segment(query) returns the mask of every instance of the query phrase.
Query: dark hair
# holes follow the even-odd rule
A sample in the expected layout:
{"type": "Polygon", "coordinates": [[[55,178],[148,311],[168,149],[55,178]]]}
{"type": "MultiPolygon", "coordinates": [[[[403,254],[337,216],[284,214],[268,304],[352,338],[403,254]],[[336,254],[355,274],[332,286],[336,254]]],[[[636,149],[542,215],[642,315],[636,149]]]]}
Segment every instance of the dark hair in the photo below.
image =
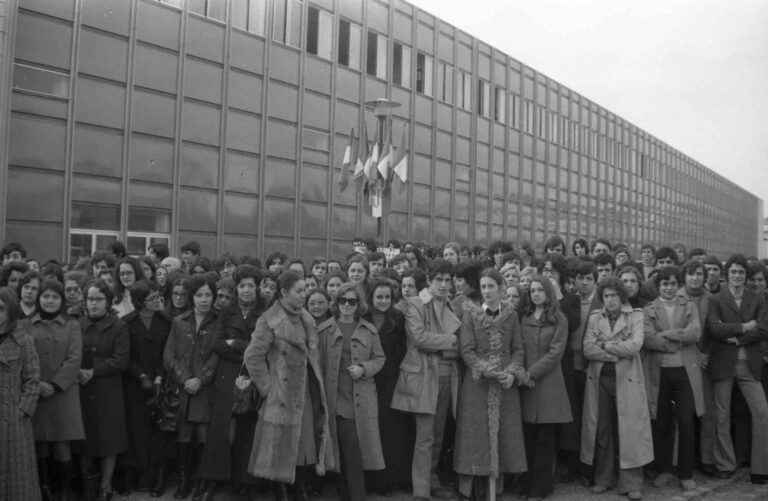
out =
{"type": "Polygon", "coordinates": [[[64,288],[63,284],[57,280],[47,279],[41,285],[38,291],[36,302],[36,308],[41,309],[40,304],[40,298],[45,291],[50,290],[54,292],[60,296],[61,301],[59,309],[56,313],[58,315],[64,314],[68,307],[66,302],[64,288]]]}
{"type": "Polygon", "coordinates": [[[712,255],[709,255],[704,259],[703,264],[706,265],[717,265],[721,272],[722,272],[724,268],[723,269],[723,264],[716,256],[712,255]]]}
{"type": "Polygon", "coordinates": [[[519,253],[510,251],[505,253],[501,256],[501,262],[502,266],[509,262],[516,262],[521,265],[521,261],[519,253]]]}
{"type": "Polygon", "coordinates": [[[14,261],[2,266],[2,270],[0,273],[0,285],[7,286],[10,276],[13,271],[19,272],[23,275],[27,272],[29,268],[27,264],[20,262],[14,261]]]}
{"type": "Polygon", "coordinates": [[[259,286],[260,283],[263,277],[261,270],[254,266],[249,264],[239,264],[236,268],[233,274],[233,280],[236,285],[240,283],[243,279],[249,278],[253,278],[256,285],[259,286]]]}
{"type": "Polygon", "coordinates": [[[699,256],[706,256],[707,254],[706,250],[702,248],[693,248],[689,253],[689,258],[693,258],[699,256]]]}
{"type": "Polygon", "coordinates": [[[250,264],[255,266],[260,269],[264,268],[263,267],[261,262],[258,257],[248,255],[244,255],[239,258],[239,262],[235,264],[250,264]]]}
{"type": "MultiPolygon", "coordinates": [[[[490,278],[494,280],[498,285],[501,290],[505,285],[505,281],[503,277],[499,271],[494,267],[489,267],[482,271],[478,279],[478,284],[480,279],[485,278],[490,278]]],[[[479,284],[478,289],[479,291],[479,284]]]]}
{"type": "Polygon", "coordinates": [[[586,240],[582,238],[581,238],[574,240],[572,244],[572,251],[573,255],[577,255],[575,248],[576,248],[576,245],[580,245],[581,247],[585,249],[585,254],[589,254],[590,250],[589,246],[586,240]]]}
{"type": "Polygon", "coordinates": [[[479,262],[473,261],[474,262],[460,263],[454,268],[454,278],[462,278],[470,287],[476,291],[480,291],[480,279],[483,268],[479,262]]]}
{"type": "Polygon", "coordinates": [[[187,251],[191,252],[194,255],[201,255],[201,246],[196,240],[192,240],[185,243],[181,246],[180,251],[183,253],[187,251]]]}
{"type": "Polygon", "coordinates": [[[155,255],[160,261],[166,257],[170,254],[168,245],[162,242],[155,242],[148,247],[148,250],[152,251],[155,255]]]}
{"type": "Polygon", "coordinates": [[[706,277],[706,269],[703,263],[697,259],[689,259],[686,263],[682,265],[683,276],[690,275],[694,274],[697,269],[702,269],[705,279],[706,277]]]}
{"type": "Polygon", "coordinates": [[[211,263],[208,258],[203,256],[198,255],[189,262],[187,270],[189,274],[194,274],[194,269],[197,267],[201,267],[205,273],[212,271],[211,268],[211,263]]]}
{"type": "Polygon", "coordinates": [[[389,265],[390,268],[394,268],[396,264],[397,264],[403,261],[407,262],[409,265],[409,267],[413,267],[412,264],[408,258],[404,253],[402,253],[393,257],[390,262],[389,265]]]}
{"type": "Polygon", "coordinates": [[[683,253],[683,255],[686,255],[686,250],[687,252],[686,246],[684,243],[680,242],[675,242],[672,246],[673,249],[682,249],[683,253]]]}
{"type": "Polygon", "coordinates": [[[614,257],[610,254],[605,253],[594,256],[593,261],[595,267],[599,266],[603,266],[610,263],[613,272],[616,268],[616,263],[614,257]]]}
{"type": "Polygon", "coordinates": [[[419,248],[414,246],[413,248],[404,252],[408,253],[412,253],[416,260],[416,267],[420,268],[426,272],[428,268],[427,260],[425,258],[422,252],[419,248]]]}
{"type": "Polygon", "coordinates": [[[299,258],[296,257],[288,259],[288,261],[284,263],[284,268],[288,268],[292,265],[297,263],[301,265],[302,267],[302,274],[306,274],[306,267],[305,263],[299,258]]]}
{"type": "Polygon", "coordinates": [[[49,261],[41,267],[40,272],[41,277],[51,277],[55,278],[61,282],[63,282],[63,269],[61,265],[56,262],[49,261]]]}
{"type": "Polygon", "coordinates": [[[360,241],[365,245],[369,253],[370,252],[374,252],[377,250],[378,246],[375,238],[365,238],[358,241],[360,241]]]}
{"type": "Polygon", "coordinates": [[[390,309],[395,303],[397,297],[398,299],[399,291],[398,283],[388,278],[376,278],[368,288],[367,300],[371,309],[373,309],[373,297],[377,288],[384,287],[390,289],[391,299],[390,309]]]}
{"type": "Polygon", "coordinates": [[[34,270],[29,269],[25,272],[19,280],[18,285],[19,289],[33,280],[37,278],[41,286],[43,281],[40,274],[34,270]]]}
{"type": "Polygon", "coordinates": [[[26,260],[27,254],[25,248],[21,244],[16,242],[12,242],[5,245],[2,249],[2,253],[3,257],[7,256],[14,252],[19,252],[22,258],[26,260]]]}
{"type": "Polygon", "coordinates": [[[434,279],[438,274],[446,274],[453,275],[453,264],[450,262],[441,258],[437,258],[432,261],[429,271],[429,277],[430,281],[434,279]]]}
{"type": "Polygon", "coordinates": [[[219,256],[215,259],[211,261],[211,267],[213,271],[220,273],[225,266],[227,262],[228,262],[236,266],[240,264],[240,260],[232,254],[227,252],[219,256]]]}
{"type": "Polygon", "coordinates": [[[126,247],[124,243],[120,241],[115,241],[110,244],[109,248],[110,252],[114,255],[116,259],[121,259],[127,256],[127,251],[126,247]]]}
{"type": "Polygon", "coordinates": [[[613,253],[614,259],[617,254],[623,253],[627,255],[628,261],[632,261],[632,256],[630,251],[628,247],[624,244],[617,244],[614,246],[613,253]]]}
{"type": "Polygon", "coordinates": [[[749,268],[750,276],[753,277],[758,274],[763,274],[764,279],[768,280],[768,267],[760,261],[754,261],[749,264],[749,268]]]}
{"type": "MultiPolygon", "coordinates": [[[[551,280],[546,277],[536,274],[531,279],[530,284],[537,282],[541,284],[545,291],[547,298],[544,308],[544,313],[543,317],[544,323],[551,325],[555,325],[559,322],[561,318],[559,314],[561,310],[554,286],[551,280]]],[[[523,311],[525,315],[533,314],[535,310],[535,306],[530,298],[530,287],[527,295],[526,306],[523,311]]]]}
{"type": "Polygon", "coordinates": [[[287,256],[280,252],[273,252],[267,256],[265,263],[265,267],[268,268],[272,265],[275,260],[280,259],[283,267],[285,267],[287,260],[287,256]]]}
{"type": "Polygon", "coordinates": [[[683,282],[681,279],[679,271],[677,267],[673,267],[667,266],[668,267],[663,267],[656,270],[653,276],[653,281],[657,288],[658,288],[662,280],[668,280],[674,277],[680,286],[683,282]]]}
{"type": "Polygon", "coordinates": [[[319,264],[325,264],[326,266],[327,268],[327,263],[328,261],[325,257],[319,256],[313,259],[310,266],[310,273],[312,269],[313,268],[319,264]]]}
{"type": "Polygon", "coordinates": [[[579,260],[578,264],[574,267],[573,272],[573,276],[575,277],[578,275],[586,276],[587,275],[592,275],[595,280],[597,280],[597,270],[594,262],[590,261],[583,260],[579,260]]]}
{"type": "Polygon", "coordinates": [[[86,284],[83,288],[84,296],[84,301],[87,302],[88,289],[95,288],[105,296],[107,305],[107,311],[109,311],[109,308],[112,304],[115,296],[105,281],[99,278],[91,278],[86,284]]]}
{"type": "Polygon", "coordinates": [[[401,285],[403,279],[407,277],[413,277],[415,285],[419,292],[427,286],[427,277],[424,271],[420,268],[410,268],[412,269],[405,270],[400,278],[401,285]]]}
{"type": "Polygon", "coordinates": [[[303,276],[291,270],[285,269],[279,276],[277,283],[277,291],[275,297],[278,298],[283,297],[282,292],[284,290],[290,290],[298,281],[303,280],[303,276]]]}
{"type": "Polygon", "coordinates": [[[500,253],[504,254],[508,252],[512,252],[514,249],[511,243],[501,241],[496,241],[491,243],[488,249],[488,253],[491,258],[496,254],[500,253]]]}
{"type": "Polygon", "coordinates": [[[369,305],[362,288],[359,284],[347,282],[340,287],[337,293],[337,300],[332,302],[330,308],[335,318],[340,317],[340,310],[338,304],[338,299],[344,294],[351,291],[355,292],[359,301],[358,306],[355,312],[354,317],[356,320],[368,313],[369,309],[369,305]]]}
{"type": "MultiPolygon", "coordinates": [[[[143,263],[148,265],[151,270],[152,275],[150,279],[154,281],[156,273],[157,268],[154,262],[151,258],[151,257],[145,255],[140,258],[140,263],[143,263]]],[[[142,272],[140,276],[141,277],[143,278],[143,269],[142,272]]],[[[138,276],[137,279],[139,278],[138,276]]]]}
{"type": "Polygon", "coordinates": [[[752,274],[747,260],[743,254],[732,254],[728,259],[722,269],[722,270],[726,275],[726,281],[728,281],[728,273],[732,265],[739,265],[743,267],[746,271],[746,278],[748,279],[752,277],[752,274]]]}
{"type": "Polygon", "coordinates": [[[135,275],[135,282],[143,278],[143,273],[140,265],[137,259],[133,257],[128,256],[119,260],[115,268],[116,281],[115,286],[115,294],[122,302],[122,297],[125,290],[125,287],[120,279],[120,268],[123,264],[127,264],[133,268],[135,275]]]}
{"type": "MultiPolygon", "coordinates": [[[[19,298],[16,291],[8,287],[0,287],[0,301],[5,303],[7,314],[7,319],[5,327],[5,332],[13,332],[17,323],[24,315],[19,304],[19,298]]],[[[66,301],[62,301],[63,304],[66,301]]]]}
{"type": "Polygon", "coordinates": [[[640,286],[643,283],[644,279],[643,273],[634,265],[629,264],[622,267],[616,275],[616,277],[620,279],[623,274],[628,273],[633,273],[636,277],[640,286]]]}
{"type": "Polygon", "coordinates": [[[353,253],[355,254],[350,256],[347,260],[346,267],[347,274],[350,267],[353,263],[361,263],[365,271],[365,278],[367,279],[370,275],[369,261],[365,255],[357,253],[353,253]]]}
{"type": "Polygon", "coordinates": [[[544,251],[548,253],[548,249],[553,249],[561,245],[563,255],[567,254],[567,247],[562,237],[556,235],[549,238],[546,242],[544,246],[544,251]]]}
{"type": "Polygon", "coordinates": [[[594,253],[594,249],[597,244],[603,244],[607,246],[608,248],[609,253],[613,251],[613,247],[609,240],[608,240],[604,238],[597,238],[593,243],[591,248],[593,255],[594,253]]]}
{"type": "Polygon", "coordinates": [[[619,278],[613,276],[602,278],[597,286],[597,296],[602,302],[603,298],[603,294],[606,289],[611,289],[616,291],[622,304],[626,304],[629,298],[627,290],[619,278]]]}
{"type": "Polygon", "coordinates": [[[187,293],[189,304],[194,308],[194,296],[198,290],[207,285],[214,297],[216,293],[216,280],[209,274],[193,275],[186,283],[185,288],[187,293]]]}
{"type": "Polygon", "coordinates": [[[401,248],[401,244],[399,241],[399,240],[394,239],[390,239],[387,245],[387,247],[391,247],[394,248],[399,249],[401,248]]]}
{"type": "Polygon", "coordinates": [[[661,259],[666,259],[670,258],[674,261],[675,265],[679,265],[679,259],[676,251],[671,247],[666,246],[662,246],[656,251],[655,255],[657,261],[661,259]]]}
{"type": "Polygon", "coordinates": [[[137,281],[129,288],[130,292],[131,300],[136,310],[141,310],[143,304],[146,299],[152,292],[159,291],[159,286],[156,282],[149,280],[143,279],[137,281]]]}
{"type": "Polygon", "coordinates": [[[84,286],[88,279],[88,274],[82,271],[76,270],[71,270],[64,273],[64,284],[66,284],[66,281],[75,281],[80,289],[84,286]]]}
{"type": "Polygon", "coordinates": [[[558,281],[561,288],[562,289],[566,282],[568,277],[568,264],[566,259],[563,255],[556,253],[546,253],[537,267],[537,272],[541,275],[546,262],[550,262],[552,266],[559,275],[558,281]]]}
{"type": "Polygon", "coordinates": [[[641,253],[642,251],[643,250],[650,249],[654,255],[654,257],[656,253],[656,249],[652,244],[648,243],[643,243],[641,246],[641,253]]]}
{"type": "Polygon", "coordinates": [[[375,251],[370,253],[369,253],[367,257],[370,266],[370,262],[374,261],[383,260],[385,267],[387,264],[386,257],[383,252],[375,251]]]}
{"type": "Polygon", "coordinates": [[[102,261],[106,262],[108,268],[113,268],[115,263],[114,255],[106,251],[96,251],[90,259],[88,274],[92,274],[92,269],[97,263],[102,261]]]}
{"type": "Polygon", "coordinates": [[[164,292],[164,296],[165,304],[171,307],[173,306],[172,299],[173,289],[178,286],[184,287],[185,293],[187,289],[187,283],[191,277],[185,273],[178,270],[176,270],[169,274],[166,280],[166,286],[164,292]]]}

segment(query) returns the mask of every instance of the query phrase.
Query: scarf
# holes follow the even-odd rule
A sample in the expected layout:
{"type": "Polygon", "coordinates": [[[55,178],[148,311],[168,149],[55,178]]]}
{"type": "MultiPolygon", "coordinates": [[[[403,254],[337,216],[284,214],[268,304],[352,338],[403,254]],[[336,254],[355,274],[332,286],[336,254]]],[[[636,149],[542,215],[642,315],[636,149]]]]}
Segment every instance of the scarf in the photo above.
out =
{"type": "Polygon", "coordinates": [[[296,307],[289,304],[285,299],[281,297],[278,300],[282,308],[285,310],[289,317],[294,317],[290,320],[295,321],[296,317],[300,316],[301,312],[303,308],[301,307],[296,307]]]}
{"type": "Polygon", "coordinates": [[[51,321],[57,317],[59,313],[57,312],[50,313],[45,311],[41,309],[39,312],[40,318],[47,321],[51,321]]]}
{"type": "Polygon", "coordinates": [[[702,286],[697,288],[692,288],[687,286],[686,285],[685,290],[688,295],[692,297],[698,297],[703,295],[706,289],[705,289],[703,285],[702,286]]]}

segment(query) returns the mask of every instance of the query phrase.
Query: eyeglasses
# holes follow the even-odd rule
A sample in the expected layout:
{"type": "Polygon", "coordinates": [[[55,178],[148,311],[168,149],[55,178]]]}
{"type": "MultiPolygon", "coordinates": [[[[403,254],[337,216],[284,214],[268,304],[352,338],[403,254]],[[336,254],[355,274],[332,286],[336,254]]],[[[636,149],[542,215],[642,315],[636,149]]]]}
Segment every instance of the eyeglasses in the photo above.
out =
{"type": "Polygon", "coordinates": [[[68,287],[70,288],[65,288],[65,293],[70,293],[72,294],[80,292],[80,289],[77,287],[68,287]]]}
{"type": "Polygon", "coordinates": [[[160,296],[158,295],[154,295],[156,296],[147,297],[144,301],[144,302],[153,303],[157,302],[160,300],[160,296]]]}
{"type": "Polygon", "coordinates": [[[108,300],[107,299],[106,297],[87,297],[86,300],[87,302],[98,303],[104,301],[108,300]]]}
{"type": "Polygon", "coordinates": [[[130,270],[126,271],[120,271],[119,274],[121,276],[128,276],[135,275],[135,273],[133,270],[130,270]]]}
{"type": "Polygon", "coordinates": [[[184,292],[173,292],[172,295],[172,297],[180,298],[182,297],[186,297],[186,293],[184,292]]]}
{"type": "Polygon", "coordinates": [[[340,306],[341,305],[357,306],[359,302],[359,299],[355,298],[340,297],[337,300],[340,306]]]}

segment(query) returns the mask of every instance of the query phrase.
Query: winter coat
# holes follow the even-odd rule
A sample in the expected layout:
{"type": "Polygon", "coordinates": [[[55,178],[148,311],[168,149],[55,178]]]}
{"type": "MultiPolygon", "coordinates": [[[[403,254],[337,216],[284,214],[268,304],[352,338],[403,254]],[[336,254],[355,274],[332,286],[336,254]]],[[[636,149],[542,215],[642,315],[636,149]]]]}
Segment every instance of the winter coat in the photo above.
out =
{"type": "MultiPolygon", "coordinates": [[[[438,399],[439,379],[438,364],[441,359],[455,360],[459,355],[458,335],[461,324],[453,312],[450,302],[445,300],[442,316],[438,316],[438,311],[434,303],[434,298],[428,289],[424,289],[415,297],[408,298],[406,305],[406,332],[408,339],[408,349],[401,365],[399,377],[390,407],[403,411],[417,413],[435,414],[438,399]]],[[[459,377],[457,364],[453,364],[451,377],[453,413],[455,416],[458,394],[459,377]]]]}
{"type": "Polygon", "coordinates": [[[149,328],[146,327],[137,309],[122,318],[128,329],[130,340],[130,360],[128,368],[123,374],[123,384],[125,396],[130,448],[127,464],[134,468],[143,469],[147,467],[149,462],[161,459],[162,448],[157,439],[158,429],[151,416],[151,409],[147,403],[148,399],[153,397],[153,392],[142,389],[141,374],[146,375],[153,384],[158,377],[165,380],[165,371],[163,365],[163,352],[173,321],[163,312],[155,312],[151,318],[149,328]]]}
{"type": "Polygon", "coordinates": [[[178,316],[174,319],[163,354],[164,366],[167,372],[167,377],[172,379],[181,388],[179,422],[206,423],[210,421],[215,393],[212,384],[214,380],[220,356],[214,352],[213,348],[220,328],[217,311],[212,307],[203,319],[199,328],[195,324],[194,310],[190,310],[178,316]],[[201,386],[198,392],[192,396],[183,389],[184,383],[191,378],[200,378],[201,386]]]}
{"type": "Polygon", "coordinates": [[[99,321],[93,324],[88,317],[81,318],[80,324],[83,335],[83,346],[82,369],[93,369],[93,376],[80,390],[81,410],[86,433],[86,438],[82,454],[89,456],[98,457],[116,454],[125,451],[128,447],[127,427],[122,380],[122,373],[127,367],[129,362],[130,342],[126,325],[113,314],[109,313],[99,321]]]}
{"type": "Polygon", "coordinates": [[[503,300],[497,317],[489,317],[481,306],[469,301],[465,302],[461,328],[461,354],[467,369],[463,378],[461,390],[461,401],[458,412],[454,451],[454,470],[460,474],[498,477],[499,473],[521,472],[527,470],[522,425],[522,418],[519,391],[516,385],[504,390],[496,379],[489,380],[483,377],[483,372],[492,369],[518,375],[523,371],[524,354],[517,312],[508,301],[503,300]]]}
{"type": "Polygon", "coordinates": [[[618,420],[619,463],[622,469],[641,467],[654,459],[650,419],[640,352],[643,342],[643,311],[624,304],[612,330],[605,308],[591,312],[584,338],[584,354],[588,362],[582,423],[581,460],[587,464],[593,464],[597,429],[600,373],[604,362],[614,362],[616,373],[616,401],[618,420]]]}
{"type": "Polygon", "coordinates": [[[76,320],[60,315],[51,320],[43,320],[39,314],[35,314],[25,321],[30,335],[33,339],[40,361],[40,380],[53,385],[56,392],[47,398],[40,397],[33,420],[35,432],[35,440],[47,442],[81,440],[85,438],[85,434],[80,403],[80,386],[78,382],[78,374],[81,367],[82,351],[82,335],[80,324],[76,320]]]}
{"type": "Polygon", "coordinates": [[[293,483],[301,435],[302,420],[308,384],[313,408],[315,439],[317,454],[316,472],[321,475],[335,466],[333,454],[330,445],[329,418],[320,363],[319,342],[314,320],[310,314],[303,310],[297,315],[287,313],[279,299],[258,319],[251,341],[243,356],[249,373],[264,401],[259,413],[248,470],[254,476],[281,482],[293,483]]]}
{"type": "Polygon", "coordinates": [[[748,289],[744,289],[741,306],[737,305],[728,287],[723,287],[720,292],[711,296],[708,305],[708,331],[710,338],[708,345],[710,352],[709,368],[710,377],[713,381],[733,378],[739,347],[745,348],[749,366],[754,377],[760,381],[764,361],[758,347],[760,342],[768,339],[768,307],[763,297],[748,289]],[[742,334],[742,324],[755,319],[758,329],[742,334]],[[737,339],[738,345],[730,344],[725,340],[732,337],[737,339]]]}
{"type": "Polygon", "coordinates": [[[568,342],[568,321],[563,313],[558,312],[556,325],[543,324],[532,314],[524,316],[521,323],[525,360],[525,367],[534,383],[532,387],[521,387],[521,398],[523,421],[529,423],[564,423],[572,421],[571,410],[560,363],[568,342]]]}
{"type": "Polygon", "coordinates": [[[40,371],[39,362],[32,338],[25,331],[26,327],[18,323],[0,345],[0,500],[27,501],[37,501],[41,499],[37,468],[32,416],[34,415],[39,391],[40,371]]]}
{"type": "Polygon", "coordinates": [[[669,324],[665,308],[659,298],[644,307],[644,336],[642,356],[646,387],[651,419],[656,419],[662,363],[664,354],[679,351],[694,397],[696,414],[701,417],[705,412],[701,370],[701,355],[698,349],[698,344],[701,334],[699,314],[694,303],[681,296],[677,296],[673,316],[673,324],[669,324]],[[662,333],[675,336],[673,340],[663,337],[662,333]]]}
{"type": "MultiPolygon", "coordinates": [[[[233,416],[234,390],[235,380],[243,367],[243,354],[248,345],[258,319],[263,312],[260,303],[254,306],[244,318],[238,302],[234,302],[231,307],[219,313],[220,328],[212,350],[220,357],[213,386],[215,393],[211,418],[208,429],[207,441],[201,461],[200,473],[203,478],[210,480],[227,481],[231,480],[240,481],[247,479],[246,472],[252,445],[251,440],[246,443],[230,442],[230,435],[233,416]]],[[[256,414],[249,415],[237,416],[236,426],[245,426],[256,427],[256,414]]]]}
{"type": "MultiPolygon", "coordinates": [[[[360,318],[350,340],[351,361],[353,365],[361,365],[364,370],[363,377],[353,381],[353,397],[354,407],[353,411],[363,468],[367,470],[381,470],[385,467],[380,438],[378,420],[378,399],[374,376],[384,367],[385,357],[375,326],[367,321],[360,318]]],[[[318,332],[321,364],[324,380],[329,417],[329,425],[335,459],[340,457],[336,425],[336,410],[339,375],[340,371],[346,371],[347,367],[340,367],[344,337],[341,330],[335,321],[327,321],[322,324],[323,329],[318,332]]],[[[340,462],[337,462],[335,471],[340,471],[340,462]]]]}

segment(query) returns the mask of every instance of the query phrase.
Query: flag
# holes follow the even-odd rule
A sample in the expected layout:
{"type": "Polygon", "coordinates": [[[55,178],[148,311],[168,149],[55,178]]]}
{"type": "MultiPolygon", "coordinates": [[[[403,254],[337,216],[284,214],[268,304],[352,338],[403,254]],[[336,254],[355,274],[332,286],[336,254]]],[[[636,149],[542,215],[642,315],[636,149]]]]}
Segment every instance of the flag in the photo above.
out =
{"type": "Polygon", "coordinates": [[[388,128],[387,135],[381,151],[381,157],[378,162],[377,168],[383,179],[385,188],[388,187],[390,179],[390,171],[392,163],[392,149],[390,128],[388,128]]]}
{"type": "Polygon", "coordinates": [[[358,192],[364,185],[366,179],[365,176],[365,162],[367,161],[369,154],[368,143],[367,128],[364,120],[359,142],[357,157],[353,178],[356,184],[358,192]]]}
{"type": "Polygon", "coordinates": [[[379,146],[375,139],[374,141],[374,145],[369,157],[365,163],[364,169],[366,178],[368,184],[372,184],[376,179],[377,176],[376,167],[378,163],[379,151],[379,146]]]}
{"type": "Polygon", "coordinates": [[[393,174],[393,183],[396,179],[399,180],[400,189],[401,193],[407,185],[408,177],[408,152],[407,129],[407,124],[404,124],[401,141],[399,146],[396,150],[395,155],[393,174]]]}
{"type": "Polygon", "coordinates": [[[355,162],[353,161],[355,136],[354,135],[354,129],[352,126],[351,130],[349,143],[345,150],[343,161],[341,168],[339,183],[340,191],[341,193],[347,188],[350,171],[351,171],[355,168],[355,162]]]}

